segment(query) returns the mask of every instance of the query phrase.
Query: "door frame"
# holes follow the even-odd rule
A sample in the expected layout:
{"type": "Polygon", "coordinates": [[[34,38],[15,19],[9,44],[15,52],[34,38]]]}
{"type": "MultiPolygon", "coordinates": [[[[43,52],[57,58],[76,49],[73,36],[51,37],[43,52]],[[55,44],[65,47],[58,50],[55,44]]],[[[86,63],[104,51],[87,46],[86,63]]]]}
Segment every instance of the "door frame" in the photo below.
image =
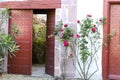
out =
{"type": "Polygon", "coordinates": [[[33,13],[34,14],[46,14],[47,16],[46,31],[46,48],[45,63],[45,73],[49,74],[53,76],[54,76],[55,68],[55,63],[54,65],[55,61],[54,59],[55,55],[55,50],[54,52],[55,48],[54,50],[55,46],[55,38],[48,38],[49,35],[54,31],[55,23],[55,9],[39,9],[35,10],[34,8],[33,13]],[[49,61],[53,60],[52,61],[52,62],[49,61]],[[52,56],[52,60],[51,58],[52,56]],[[49,66],[50,64],[50,68],[49,66]],[[52,67],[54,68],[51,68],[52,67]]]}
{"type": "MultiPolygon", "coordinates": [[[[56,8],[61,8],[61,0],[53,0],[52,2],[49,0],[40,0],[32,1],[34,0],[30,0],[28,1],[19,1],[21,2],[17,1],[12,1],[0,2],[0,8],[5,8],[6,6],[11,10],[27,10],[25,9],[30,10],[39,9],[48,10],[52,10],[52,9],[56,10],[56,8]]],[[[48,12],[51,14],[53,13],[48,12]]],[[[31,61],[32,63],[32,60],[31,61]]]]}
{"type": "MultiPolygon", "coordinates": [[[[110,17],[111,13],[110,15],[111,7],[111,5],[116,4],[120,4],[120,1],[108,0],[104,0],[104,3],[103,14],[106,19],[106,23],[102,26],[104,26],[103,29],[103,43],[104,41],[105,43],[106,37],[110,32],[110,17]]],[[[102,49],[102,74],[103,80],[108,80],[110,76],[109,75],[109,55],[110,45],[110,41],[106,44],[109,44],[107,46],[103,46],[102,49]]]]}
{"type": "MultiPolygon", "coordinates": [[[[46,26],[47,24],[46,36],[46,44],[47,42],[46,47],[46,59],[45,68],[45,72],[50,75],[54,76],[54,71],[55,73],[54,68],[55,70],[54,59],[54,50],[55,42],[55,38],[51,38],[51,39],[47,37],[49,35],[54,31],[55,21],[55,9],[40,9],[37,11],[47,14],[47,22],[46,26]]],[[[21,74],[25,74],[30,75],[32,71],[32,56],[32,52],[31,52],[29,54],[29,64],[30,62],[29,67],[30,69],[28,70],[31,70],[29,73],[20,73],[21,74]]],[[[15,69],[12,70],[9,69],[9,65],[8,68],[8,73],[14,73],[14,71],[13,70],[15,69]]],[[[20,10],[18,11],[23,10],[30,10],[28,9],[15,9],[16,10],[20,10]]],[[[31,40],[31,44],[32,46],[32,37],[33,39],[32,35],[31,33],[31,37],[30,35],[31,38],[30,42],[31,40]]],[[[34,15],[33,11],[35,10],[33,9],[29,9],[32,10],[32,16],[34,15]]],[[[12,60],[12,59],[8,57],[8,61],[12,60]]],[[[32,51],[32,48],[31,46],[30,50],[31,51],[32,51]]],[[[33,32],[33,30],[30,31],[33,32]]],[[[13,10],[14,10],[14,9],[10,9],[13,10]]],[[[9,25],[11,24],[10,22],[9,25]]],[[[19,72],[17,72],[18,73],[19,75],[19,72]]],[[[32,18],[33,21],[33,17],[32,18]]],[[[31,26],[32,28],[32,25],[31,26]]]]}

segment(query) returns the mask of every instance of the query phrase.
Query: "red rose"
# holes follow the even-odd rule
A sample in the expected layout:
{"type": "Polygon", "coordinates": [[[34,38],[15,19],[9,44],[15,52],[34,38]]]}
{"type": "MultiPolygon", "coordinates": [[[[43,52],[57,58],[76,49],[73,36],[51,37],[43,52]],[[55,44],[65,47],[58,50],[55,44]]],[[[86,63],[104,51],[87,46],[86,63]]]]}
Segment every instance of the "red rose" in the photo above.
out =
{"type": "Polygon", "coordinates": [[[64,24],[64,27],[67,27],[68,25],[69,24],[64,24]]]}
{"type": "Polygon", "coordinates": [[[96,27],[93,27],[92,30],[93,33],[95,33],[96,29],[96,27]]]}
{"type": "Polygon", "coordinates": [[[80,20],[78,20],[77,23],[80,23],[80,20]]]}
{"type": "Polygon", "coordinates": [[[64,39],[63,43],[65,47],[68,47],[69,45],[69,43],[65,40],[64,39]]]}
{"type": "Polygon", "coordinates": [[[91,17],[93,16],[89,14],[86,16],[91,17]]]}
{"type": "Polygon", "coordinates": [[[78,38],[80,38],[80,35],[78,34],[75,36],[78,38]]]}

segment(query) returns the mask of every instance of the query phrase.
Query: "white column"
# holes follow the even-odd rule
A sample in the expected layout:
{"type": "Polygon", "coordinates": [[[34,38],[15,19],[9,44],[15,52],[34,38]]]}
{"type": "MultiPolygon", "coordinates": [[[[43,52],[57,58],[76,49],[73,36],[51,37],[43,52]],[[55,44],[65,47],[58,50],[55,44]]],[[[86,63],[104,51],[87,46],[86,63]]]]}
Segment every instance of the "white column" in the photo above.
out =
{"type": "MultiPolygon", "coordinates": [[[[7,70],[8,58],[7,54],[6,53],[4,60],[2,67],[3,67],[4,72],[7,72],[7,70]]],[[[2,27],[7,34],[8,34],[8,20],[5,22],[4,23],[2,26],[2,27]]],[[[4,10],[4,8],[0,8],[0,11],[4,10]]]]}
{"type": "MultiPolygon", "coordinates": [[[[59,22],[61,20],[65,23],[63,24],[67,24],[71,26],[72,26],[72,28],[76,30],[77,28],[77,24],[76,26],[77,20],[77,4],[76,6],[77,2],[76,1],[78,0],[61,0],[61,8],[57,9],[56,12],[56,25],[58,20],[59,22]]],[[[55,76],[60,76],[61,74],[62,67],[63,53],[64,55],[63,49],[61,45],[60,43],[59,45],[59,41],[56,40],[55,45],[55,53],[56,51],[55,56],[55,76]]],[[[72,77],[73,78],[75,74],[75,69],[73,65],[72,66],[72,60],[68,60],[67,63],[67,77],[72,77]],[[71,64],[69,64],[70,62],[71,64]]]]}

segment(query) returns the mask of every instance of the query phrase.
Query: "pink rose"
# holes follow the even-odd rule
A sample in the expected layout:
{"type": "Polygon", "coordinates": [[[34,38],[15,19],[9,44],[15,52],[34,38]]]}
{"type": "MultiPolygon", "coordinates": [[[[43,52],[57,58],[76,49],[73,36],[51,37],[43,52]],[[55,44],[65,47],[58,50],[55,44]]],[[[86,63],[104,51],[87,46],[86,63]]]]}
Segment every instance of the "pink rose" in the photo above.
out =
{"type": "Polygon", "coordinates": [[[68,47],[69,45],[69,43],[65,40],[64,39],[63,43],[65,47],[68,47]]]}
{"type": "Polygon", "coordinates": [[[78,34],[75,36],[78,38],[80,38],[80,35],[78,34]]]}
{"type": "Polygon", "coordinates": [[[64,24],[64,27],[67,27],[68,25],[69,24],[64,24]]]}

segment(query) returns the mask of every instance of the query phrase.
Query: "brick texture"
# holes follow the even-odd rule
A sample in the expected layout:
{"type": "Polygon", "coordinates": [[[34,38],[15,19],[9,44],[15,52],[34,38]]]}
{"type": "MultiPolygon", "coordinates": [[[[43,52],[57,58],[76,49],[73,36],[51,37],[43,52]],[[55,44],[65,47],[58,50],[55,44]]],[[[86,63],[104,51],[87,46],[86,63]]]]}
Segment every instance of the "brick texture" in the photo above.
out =
{"type": "Polygon", "coordinates": [[[120,0],[104,0],[104,14],[103,12],[105,19],[106,17],[106,24],[104,24],[104,28],[103,30],[104,34],[104,38],[103,41],[105,41],[107,34],[109,34],[111,32],[116,32],[116,34],[113,38],[112,36],[108,44],[108,46],[109,47],[103,46],[102,57],[102,72],[103,80],[109,80],[107,79],[113,80],[111,79],[115,80],[119,80],[120,78],[120,70],[119,66],[120,66],[119,60],[120,62],[119,56],[120,56],[119,52],[120,54],[119,49],[119,44],[120,30],[119,25],[120,27],[120,15],[119,17],[120,13],[120,0]]]}
{"type": "Polygon", "coordinates": [[[60,8],[61,4],[61,0],[51,0],[53,1],[49,0],[29,0],[25,1],[19,1],[21,2],[17,1],[15,1],[9,2],[11,1],[7,2],[0,2],[0,6],[1,8],[8,7],[11,9],[51,9],[60,8]]]}
{"type": "MultiPolygon", "coordinates": [[[[54,65],[55,67],[54,62],[54,44],[55,46],[54,38],[47,38],[46,41],[47,39],[46,46],[46,62],[45,69],[47,74],[50,74],[54,76],[54,65]]],[[[48,10],[47,15],[47,36],[51,34],[53,32],[55,23],[55,9],[51,9],[53,10],[48,10]]]]}
{"type": "Polygon", "coordinates": [[[31,74],[32,58],[32,27],[33,11],[31,10],[11,10],[11,15],[12,17],[10,21],[10,26],[11,28],[14,23],[17,24],[21,32],[19,36],[17,37],[16,38],[17,43],[20,45],[20,50],[16,53],[16,57],[10,58],[9,57],[8,63],[9,67],[8,65],[8,72],[10,73],[25,74],[31,74]]]}

